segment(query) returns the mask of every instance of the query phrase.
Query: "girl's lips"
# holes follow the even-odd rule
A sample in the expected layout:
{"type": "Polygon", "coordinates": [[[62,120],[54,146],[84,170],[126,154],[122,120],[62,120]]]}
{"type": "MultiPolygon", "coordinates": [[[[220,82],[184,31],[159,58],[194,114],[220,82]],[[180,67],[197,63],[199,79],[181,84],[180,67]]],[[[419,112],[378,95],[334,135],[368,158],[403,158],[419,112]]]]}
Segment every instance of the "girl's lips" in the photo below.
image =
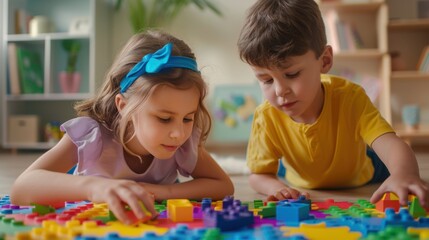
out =
{"type": "Polygon", "coordinates": [[[178,146],[172,146],[166,145],[162,145],[166,150],[171,151],[176,151],[178,148],[178,146]]]}

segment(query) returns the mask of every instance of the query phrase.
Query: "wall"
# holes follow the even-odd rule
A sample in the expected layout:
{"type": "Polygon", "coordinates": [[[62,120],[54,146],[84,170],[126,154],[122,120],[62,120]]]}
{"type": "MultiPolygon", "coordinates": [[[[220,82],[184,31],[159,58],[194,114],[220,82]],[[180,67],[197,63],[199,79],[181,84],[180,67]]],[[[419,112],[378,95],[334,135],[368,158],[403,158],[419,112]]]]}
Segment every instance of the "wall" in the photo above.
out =
{"type": "MultiPolygon", "coordinates": [[[[222,12],[224,16],[220,17],[209,11],[201,11],[196,7],[192,5],[185,9],[176,19],[173,24],[163,29],[182,39],[189,44],[194,51],[196,55],[199,66],[206,80],[212,89],[216,84],[233,83],[241,83],[246,84],[255,82],[256,80],[249,67],[239,59],[236,43],[245,17],[246,11],[256,0],[235,1],[227,0],[213,0],[222,12]]],[[[113,21],[113,32],[112,36],[113,48],[114,57],[132,34],[131,28],[128,20],[127,7],[125,4],[120,11],[115,13],[113,21]]]]}

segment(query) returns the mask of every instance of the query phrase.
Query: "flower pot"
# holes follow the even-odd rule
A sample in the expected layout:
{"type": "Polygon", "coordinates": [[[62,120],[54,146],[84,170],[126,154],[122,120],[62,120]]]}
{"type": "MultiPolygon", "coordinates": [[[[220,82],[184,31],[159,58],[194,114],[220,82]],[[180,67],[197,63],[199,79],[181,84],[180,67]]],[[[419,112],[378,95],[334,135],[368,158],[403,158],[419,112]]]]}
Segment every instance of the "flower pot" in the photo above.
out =
{"type": "Polygon", "coordinates": [[[77,72],[69,73],[64,71],[59,73],[59,80],[61,91],[64,93],[76,93],[80,91],[81,76],[79,72],[77,72]]]}

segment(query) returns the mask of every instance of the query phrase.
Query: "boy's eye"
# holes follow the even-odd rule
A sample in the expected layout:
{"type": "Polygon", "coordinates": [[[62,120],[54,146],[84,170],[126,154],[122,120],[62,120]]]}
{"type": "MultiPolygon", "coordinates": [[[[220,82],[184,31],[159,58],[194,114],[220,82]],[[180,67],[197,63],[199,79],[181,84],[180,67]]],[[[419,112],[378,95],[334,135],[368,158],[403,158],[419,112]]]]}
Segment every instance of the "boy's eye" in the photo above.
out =
{"type": "Polygon", "coordinates": [[[295,73],[291,73],[285,74],[286,79],[287,78],[294,78],[298,77],[300,72],[293,72],[295,73]]]}
{"type": "Polygon", "coordinates": [[[263,84],[272,84],[273,83],[273,79],[265,79],[267,80],[262,80],[263,84]]]}

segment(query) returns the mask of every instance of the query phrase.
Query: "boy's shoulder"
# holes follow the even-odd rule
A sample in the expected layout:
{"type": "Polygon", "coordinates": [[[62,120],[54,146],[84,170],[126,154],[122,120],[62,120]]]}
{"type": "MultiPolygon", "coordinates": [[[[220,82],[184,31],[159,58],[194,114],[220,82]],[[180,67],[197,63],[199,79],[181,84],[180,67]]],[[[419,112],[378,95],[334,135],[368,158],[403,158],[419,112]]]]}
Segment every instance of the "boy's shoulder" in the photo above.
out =
{"type": "Polygon", "coordinates": [[[346,93],[350,92],[358,92],[363,91],[363,89],[359,84],[355,83],[352,81],[343,77],[334,75],[326,74],[322,74],[321,77],[321,81],[325,88],[329,91],[333,93],[338,92],[346,93]]]}

